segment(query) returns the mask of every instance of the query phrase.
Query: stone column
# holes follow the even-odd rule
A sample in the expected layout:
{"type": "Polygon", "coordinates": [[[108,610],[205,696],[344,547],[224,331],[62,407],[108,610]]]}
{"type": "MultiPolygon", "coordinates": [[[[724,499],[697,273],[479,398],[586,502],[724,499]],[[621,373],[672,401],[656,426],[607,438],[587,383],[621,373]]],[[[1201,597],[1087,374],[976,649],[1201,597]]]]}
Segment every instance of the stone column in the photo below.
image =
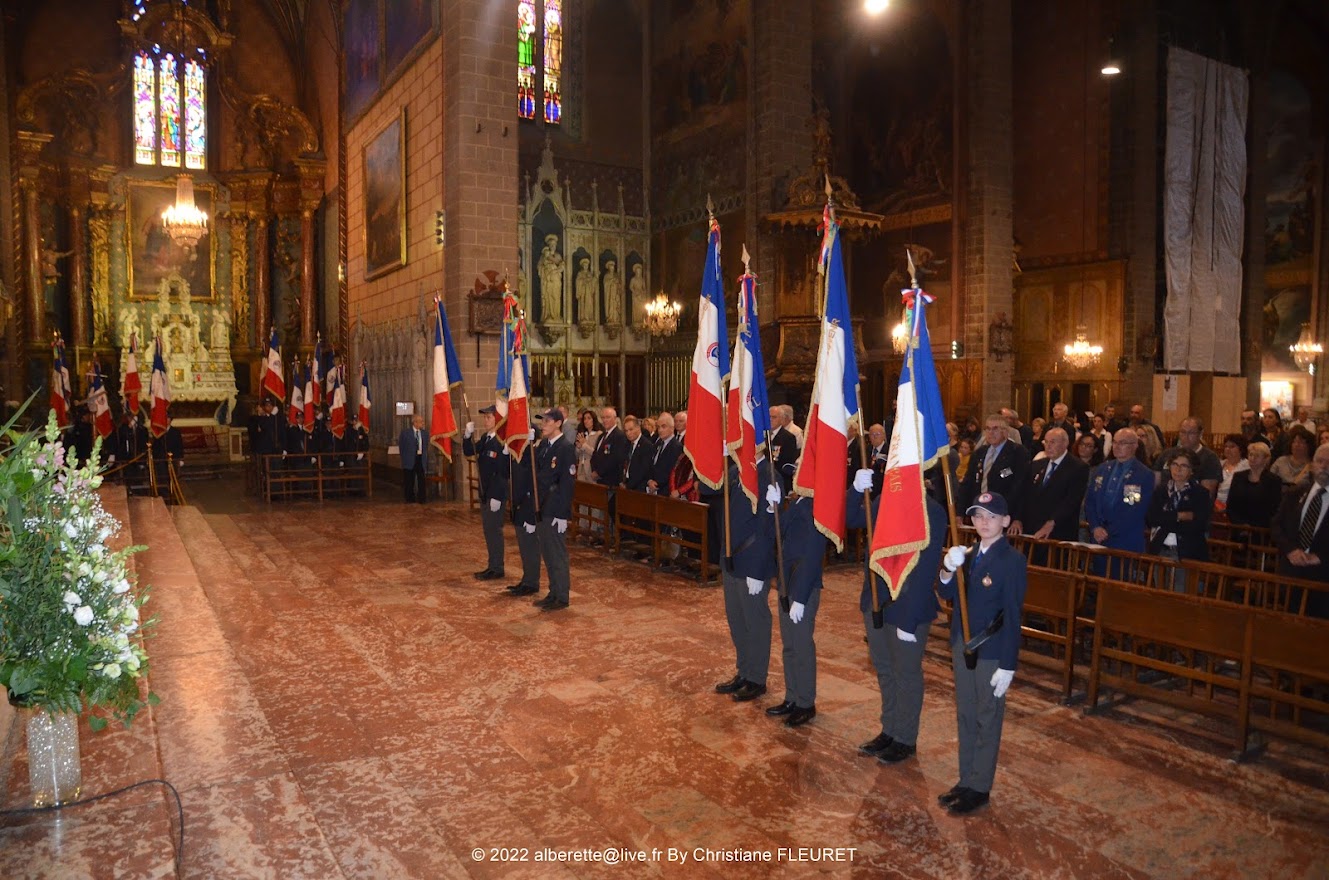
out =
{"type": "Polygon", "coordinates": [[[23,131],[18,134],[20,153],[19,186],[21,190],[24,245],[24,266],[26,278],[26,296],[25,309],[27,320],[26,336],[30,347],[39,349],[47,344],[46,310],[41,263],[41,243],[38,204],[40,170],[37,161],[38,155],[54,136],[46,133],[23,131]]]}
{"type": "Polygon", "coordinates": [[[70,208],[70,255],[68,291],[71,337],[70,343],[75,347],[88,345],[91,341],[87,288],[85,268],[87,253],[86,238],[84,229],[85,211],[81,206],[75,206],[70,208]]]}
{"type": "Polygon", "coordinates": [[[316,331],[316,298],[314,244],[314,231],[313,210],[304,207],[301,214],[301,283],[300,306],[300,348],[312,348],[316,331]]]}
{"type": "Polygon", "coordinates": [[[255,335],[261,350],[265,350],[271,334],[270,255],[268,244],[268,230],[269,218],[265,212],[251,214],[255,232],[255,244],[250,255],[254,264],[254,277],[253,308],[255,335]]]}

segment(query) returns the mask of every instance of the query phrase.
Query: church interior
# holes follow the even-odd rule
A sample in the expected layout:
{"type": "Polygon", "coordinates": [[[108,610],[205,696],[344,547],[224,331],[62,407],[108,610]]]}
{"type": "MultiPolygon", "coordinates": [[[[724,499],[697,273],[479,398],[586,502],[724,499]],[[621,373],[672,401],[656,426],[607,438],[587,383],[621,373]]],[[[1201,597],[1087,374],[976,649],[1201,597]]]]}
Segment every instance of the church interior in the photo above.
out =
{"type": "MultiPolygon", "coordinates": [[[[1329,336],[1329,213],[1322,195],[1329,149],[1329,7],[1313,0],[0,0],[0,405],[7,417],[32,396],[43,420],[57,340],[79,402],[99,373],[118,421],[127,363],[162,361],[184,446],[185,506],[108,490],[104,503],[124,524],[159,624],[148,644],[158,705],[127,728],[82,734],[85,795],[163,777],[184,805],[150,787],[53,816],[0,814],[0,877],[502,877],[623,876],[1324,877],[1329,870],[1329,740],[1271,741],[1255,760],[1234,762],[1213,720],[1121,699],[1090,715],[1040,671],[1016,676],[992,809],[960,822],[934,803],[953,779],[956,741],[949,653],[940,623],[925,660],[925,702],[916,762],[886,768],[854,751],[874,730],[878,696],[857,609],[860,567],[828,566],[818,645],[822,693],[815,723],[791,731],[711,693],[731,653],[718,590],[579,544],[571,549],[573,613],[551,622],[470,579],[484,551],[462,455],[433,474],[438,501],[417,511],[397,500],[398,433],[433,401],[434,300],[446,310],[460,363],[459,427],[495,396],[508,291],[525,311],[531,413],[557,406],[644,416],[687,408],[710,219],[720,224],[725,286],[753,273],[770,400],[808,418],[824,310],[819,228],[829,196],[841,226],[864,423],[891,421],[907,348],[900,292],[915,279],[934,299],[927,318],[945,415],[959,425],[1009,407],[1026,421],[1138,405],[1170,435],[1185,417],[1202,419],[1206,438],[1239,431],[1243,409],[1329,416],[1319,343],[1329,336]],[[377,487],[372,498],[273,503],[244,478],[269,352],[295,377],[313,357],[373,386],[367,453],[377,487]],[[1178,120],[1220,145],[1201,172],[1179,173],[1178,120]],[[610,864],[609,850],[648,854],[638,867],[610,864]]],[[[0,810],[22,808],[27,776],[17,712],[0,705],[0,810]]]]}

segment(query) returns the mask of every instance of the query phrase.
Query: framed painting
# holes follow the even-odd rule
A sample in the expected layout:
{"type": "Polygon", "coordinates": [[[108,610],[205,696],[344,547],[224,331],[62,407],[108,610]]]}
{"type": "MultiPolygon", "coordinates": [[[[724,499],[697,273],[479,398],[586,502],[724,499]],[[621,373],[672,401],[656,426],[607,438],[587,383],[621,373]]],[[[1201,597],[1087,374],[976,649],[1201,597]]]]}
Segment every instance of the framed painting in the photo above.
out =
{"type": "Polygon", "coordinates": [[[384,22],[384,66],[388,77],[413,55],[427,37],[436,32],[437,0],[384,0],[385,7],[384,22]]]}
{"type": "MultiPolygon", "coordinates": [[[[176,202],[176,189],[173,182],[134,181],[129,185],[126,230],[129,259],[128,291],[130,300],[156,299],[162,279],[173,274],[181,276],[188,285],[191,301],[211,301],[214,297],[215,240],[210,227],[194,248],[185,248],[172,241],[163,227],[162,213],[176,202]]],[[[195,205],[208,216],[210,222],[215,220],[215,188],[210,184],[194,182],[195,205]]]]}
{"type": "Polygon", "coordinates": [[[399,116],[368,141],[363,150],[366,281],[386,274],[406,264],[406,191],[404,151],[406,124],[406,115],[404,107],[399,116]]]}
{"type": "Polygon", "coordinates": [[[373,101],[379,91],[381,76],[381,41],[382,33],[379,0],[346,0],[343,8],[345,112],[347,125],[356,120],[373,101]]]}

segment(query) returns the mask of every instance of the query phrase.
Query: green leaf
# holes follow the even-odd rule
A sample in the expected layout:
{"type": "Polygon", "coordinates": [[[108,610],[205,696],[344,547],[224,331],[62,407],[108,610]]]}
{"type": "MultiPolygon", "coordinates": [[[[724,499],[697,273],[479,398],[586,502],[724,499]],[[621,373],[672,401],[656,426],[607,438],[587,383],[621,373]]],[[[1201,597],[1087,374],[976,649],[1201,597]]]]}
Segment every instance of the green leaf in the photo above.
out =
{"type": "Polygon", "coordinates": [[[150,692],[147,701],[150,706],[157,706],[161,701],[159,696],[153,692],[150,692]]]}
{"type": "Polygon", "coordinates": [[[89,715],[88,720],[90,729],[95,732],[105,729],[108,723],[107,719],[98,715],[89,715]]]}

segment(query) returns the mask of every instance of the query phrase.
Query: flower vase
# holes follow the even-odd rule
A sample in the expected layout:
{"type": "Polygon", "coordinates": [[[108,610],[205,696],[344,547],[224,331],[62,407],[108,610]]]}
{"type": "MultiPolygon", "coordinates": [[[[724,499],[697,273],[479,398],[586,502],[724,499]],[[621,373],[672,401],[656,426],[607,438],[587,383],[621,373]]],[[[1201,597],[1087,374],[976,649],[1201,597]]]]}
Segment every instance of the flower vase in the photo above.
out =
{"type": "Polygon", "coordinates": [[[51,806],[76,800],[81,792],[81,771],[77,714],[69,712],[53,714],[43,709],[31,709],[26,724],[27,749],[33,807],[51,806]]]}

